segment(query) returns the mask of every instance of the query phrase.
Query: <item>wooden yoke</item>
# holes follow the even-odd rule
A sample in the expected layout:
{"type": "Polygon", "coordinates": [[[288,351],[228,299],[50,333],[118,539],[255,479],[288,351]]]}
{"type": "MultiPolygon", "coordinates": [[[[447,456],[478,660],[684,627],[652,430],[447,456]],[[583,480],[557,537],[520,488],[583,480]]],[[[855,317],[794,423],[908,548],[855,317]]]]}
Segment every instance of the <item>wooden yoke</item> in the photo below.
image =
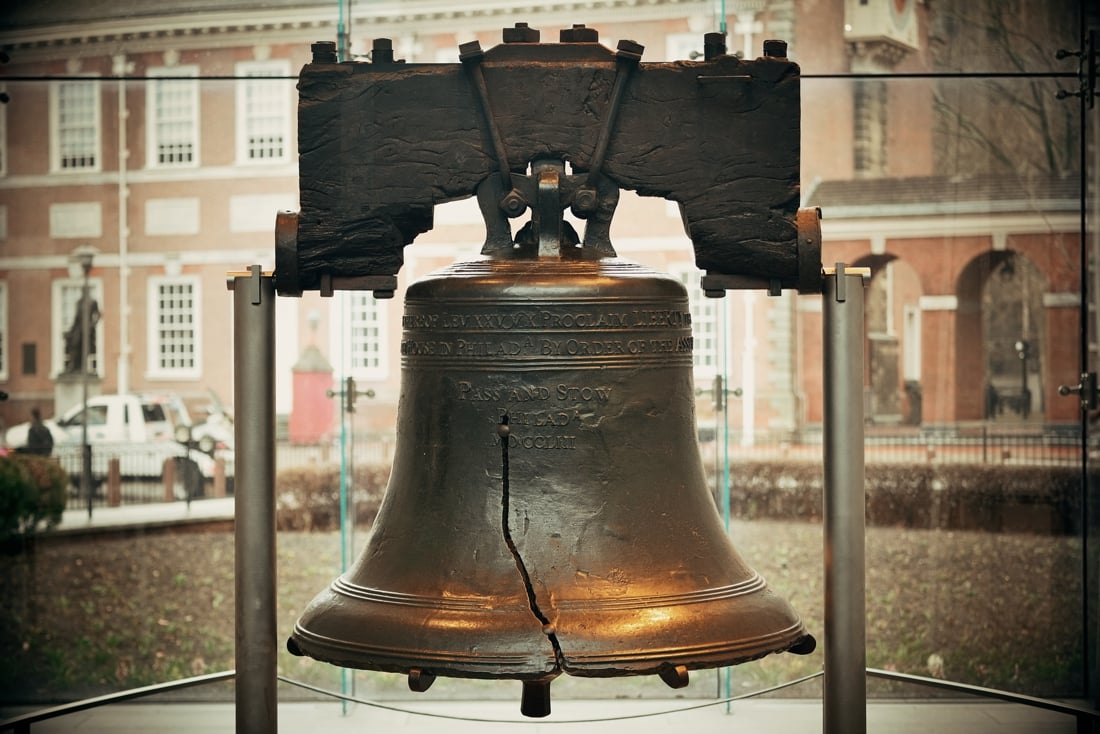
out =
{"type": "Polygon", "coordinates": [[[728,288],[794,288],[803,293],[820,292],[822,284],[818,214],[799,209],[800,77],[798,66],[786,59],[786,43],[767,40],[764,57],[748,62],[726,54],[722,34],[707,34],[705,60],[641,63],[642,46],[623,40],[615,53],[599,44],[595,30],[578,26],[562,32],[561,43],[539,43],[538,31],[521,24],[504,32],[504,43],[483,52],[476,42],[462,45],[457,64],[408,64],[395,60],[388,39],[375,40],[372,62],[336,62],[333,43],[317,43],[299,78],[300,213],[282,212],[277,220],[275,285],[282,295],[297,295],[306,290],[369,289],[381,296],[393,293],[405,246],[433,226],[434,205],[477,196],[486,224],[485,255],[523,245],[523,232],[513,237],[509,221],[532,207],[538,217],[537,196],[552,180],[564,209],[587,221],[580,246],[589,258],[614,255],[608,232],[620,189],[678,201],[708,295],[720,295],[728,288]]]}

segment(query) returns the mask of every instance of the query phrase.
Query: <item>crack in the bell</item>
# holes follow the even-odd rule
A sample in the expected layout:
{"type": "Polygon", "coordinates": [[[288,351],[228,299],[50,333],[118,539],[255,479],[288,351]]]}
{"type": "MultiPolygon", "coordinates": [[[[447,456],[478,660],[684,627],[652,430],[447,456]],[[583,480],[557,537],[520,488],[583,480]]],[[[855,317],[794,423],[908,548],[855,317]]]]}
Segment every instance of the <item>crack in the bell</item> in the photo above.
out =
{"type": "Polygon", "coordinates": [[[539,606],[535,590],[529,573],[511,534],[509,521],[510,507],[509,466],[509,419],[506,413],[498,426],[498,434],[501,439],[502,461],[502,529],[504,540],[513,558],[524,585],[531,611],[542,625],[542,629],[554,650],[556,666],[561,670],[565,670],[565,658],[552,623],[539,606]]]}

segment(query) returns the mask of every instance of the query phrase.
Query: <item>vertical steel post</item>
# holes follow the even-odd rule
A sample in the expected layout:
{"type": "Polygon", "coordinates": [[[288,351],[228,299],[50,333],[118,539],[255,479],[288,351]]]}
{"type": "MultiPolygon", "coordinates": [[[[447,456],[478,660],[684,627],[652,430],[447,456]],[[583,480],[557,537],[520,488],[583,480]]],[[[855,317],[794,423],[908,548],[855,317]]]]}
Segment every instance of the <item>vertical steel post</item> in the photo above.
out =
{"type": "Polygon", "coordinates": [[[277,729],[277,658],[275,522],[274,480],[275,476],[275,396],[274,379],[275,331],[274,326],[275,294],[273,277],[261,273],[260,266],[252,266],[248,275],[231,274],[229,283],[234,299],[234,386],[236,463],[235,494],[236,686],[236,733],[275,733],[277,729]]]}
{"type": "Polygon", "coordinates": [[[834,269],[826,269],[823,300],[824,348],[824,574],[825,593],[824,734],[862,734],[866,732],[865,572],[865,517],[863,396],[864,312],[863,276],[867,269],[846,269],[840,262],[834,269]]]}
{"type": "Polygon", "coordinates": [[[90,303],[89,274],[91,267],[90,257],[82,261],[83,273],[80,306],[81,339],[79,364],[81,384],[82,416],[81,421],[81,491],[87,502],[87,512],[90,520],[93,513],[93,498],[91,448],[88,435],[89,366],[90,362],[90,303]]]}

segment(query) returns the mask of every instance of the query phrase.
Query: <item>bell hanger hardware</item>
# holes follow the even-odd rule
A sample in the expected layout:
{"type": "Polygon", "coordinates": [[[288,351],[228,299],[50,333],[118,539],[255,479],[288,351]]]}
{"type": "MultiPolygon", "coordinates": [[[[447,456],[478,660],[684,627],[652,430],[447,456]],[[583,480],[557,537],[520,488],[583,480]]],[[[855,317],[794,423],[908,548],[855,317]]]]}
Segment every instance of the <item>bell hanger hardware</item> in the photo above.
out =
{"type": "Polygon", "coordinates": [[[540,42],[538,31],[520,23],[489,51],[474,42],[461,45],[458,64],[407,64],[394,58],[387,39],[376,40],[372,63],[336,63],[327,43],[314,44],[314,60],[300,74],[301,210],[277,215],[275,285],[281,295],[360,289],[392,297],[404,247],[430,228],[435,204],[476,196],[487,232],[480,259],[453,264],[408,286],[403,320],[401,393],[391,480],[363,555],[306,607],[286,644],[290,652],[343,666],[400,673],[421,693],[439,676],[520,680],[522,714],[539,718],[550,713],[550,684],[561,672],[583,677],[655,675],[674,688],[688,685],[689,671],[743,663],[777,652],[812,653],[816,643],[792,608],[742,558],[722,526],[705,479],[695,433],[691,326],[687,292],[677,279],[616,257],[609,231],[621,188],[678,201],[709,297],[733,288],[821,290],[819,213],[798,207],[799,75],[782,42],[767,42],[764,57],[747,62],[726,54],[721,34],[706,34],[704,60],[643,64],[641,45],[623,40],[613,53],[584,25],[563,30],[558,44],[540,42]],[[566,211],[585,223],[581,235],[566,218],[566,211]],[[530,219],[514,232],[512,221],[529,212],[530,219]],[[424,115],[425,102],[448,113],[424,115]]]}
{"type": "MultiPolygon", "coordinates": [[[[707,295],[718,297],[727,289],[796,290],[802,294],[822,292],[819,211],[798,208],[800,102],[798,66],[786,58],[785,42],[766,40],[762,57],[748,61],[726,54],[722,33],[705,34],[703,60],[645,63],[641,45],[622,40],[614,52],[600,44],[598,31],[579,24],[562,31],[559,43],[542,43],[538,30],[519,24],[504,30],[503,43],[483,51],[477,42],[462,44],[455,64],[421,64],[395,60],[390,39],[375,39],[371,62],[336,62],[333,42],[315,42],[313,60],[299,74],[300,212],[281,212],[276,223],[276,288],[280,295],[299,295],[304,291],[373,290],[378,297],[392,297],[405,246],[433,227],[434,205],[476,196],[486,225],[485,255],[531,246],[528,233],[512,235],[509,221],[533,209],[541,175],[544,189],[552,188],[545,165],[558,165],[558,208],[584,221],[581,257],[613,257],[609,228],[621,188],[678,203],[707,295]],[[447,112],[425,114],[426,107],[447,112]]],[[[550,205],[545,196],[541,203],[544,239],[550,205]]],[[[575,235],[568,226],[562,236],[567,248],[575,235]]]]}

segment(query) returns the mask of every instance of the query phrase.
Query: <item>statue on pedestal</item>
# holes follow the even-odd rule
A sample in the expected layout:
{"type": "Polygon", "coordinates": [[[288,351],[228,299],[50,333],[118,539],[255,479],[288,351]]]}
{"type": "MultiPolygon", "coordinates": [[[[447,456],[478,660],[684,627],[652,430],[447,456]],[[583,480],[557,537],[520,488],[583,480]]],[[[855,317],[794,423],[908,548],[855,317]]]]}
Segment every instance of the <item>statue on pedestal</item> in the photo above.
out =
{"type": "Polygon", "coordinates": [[[78,374],[83,370],[88,370],[87,357],[97,353],[96,338],[96,325],[100,318],[100,312],[97,301],[88,294],[84,294],[78,303],[72,323],[66,331],[64,337],[64,374],[78,374]],[[87,354],[82,351],[82,315],[85,306],[84,301],[85,297],[89,300],[88,309],[88,335],[87,354]]]}

